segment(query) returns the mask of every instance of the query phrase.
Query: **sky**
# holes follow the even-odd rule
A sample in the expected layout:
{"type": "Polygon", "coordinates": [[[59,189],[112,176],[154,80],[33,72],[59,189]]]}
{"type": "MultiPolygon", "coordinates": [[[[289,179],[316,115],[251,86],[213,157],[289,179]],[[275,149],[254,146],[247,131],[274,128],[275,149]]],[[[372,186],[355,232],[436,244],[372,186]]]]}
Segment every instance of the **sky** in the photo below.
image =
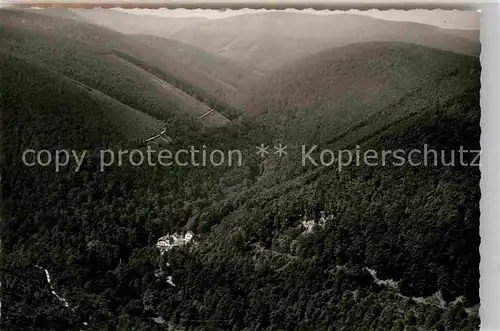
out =
{"type": "MultiPolygon", "coordinates": [[[[365,15],[381,19],[400,21],[406,21],[434,25],[439,27],[453,29],[480,29],[480,13],[476,11],[442,10],[386,10],[382,11],[376,10],[361,11],[357,10],[348,10],[349,13],[365,15]]],[[[126,9],[116,8],[113,10],[122,10],[131,13],[141,15],[153,15],[167,17],[204,17],[212,19],[217,19],[231,16],[262,12],[266,9],[257,10],[253,9],[228,10],[224,11],[201,9],[168,9],[164,8],[156,9],[126,9]]],[[[129,0],[61,0],[57,1],[39,0],[0,0],[0,3],[5,6],[10,4],[36,2],[39,3],[46,2],[67,3],[71,2],[86,3],[115,3],[134,2],[129,0]]],[[[134,1],[137,3],[144,2],[155,3],[177,3],[181,2],[186,3],[192,2],[201,3],[223,3],[227,2],[236,3],[247,3],[258,2],[254,0],[170,0],[148,0],[146,1],[134,1]]],[[[345,11],[337,11],[304,9],[303,12],[321,15],[333,15],[347,12],[345,11]]],[[[471,1],[462,0],[443,0],[439,1],[426,1],[426,3],[471,3],[471,1]]],[[[296,2],[307,3],[307,1],[289,0],[271,0],[266,3],[287,3],[296,2]]],[[[342,3],[346,3],[346,0],[314,0],[314,2],[342,3]]],[[[384,0],[385,3],[401,3],[401,1],[395,0],[384,0]]],[[[364,2],[375,2],[372,0],[356,0],[357,3],[364,2]]],[[[287,11],[298,11],[293,9],[287,9],[287,11]]]]}

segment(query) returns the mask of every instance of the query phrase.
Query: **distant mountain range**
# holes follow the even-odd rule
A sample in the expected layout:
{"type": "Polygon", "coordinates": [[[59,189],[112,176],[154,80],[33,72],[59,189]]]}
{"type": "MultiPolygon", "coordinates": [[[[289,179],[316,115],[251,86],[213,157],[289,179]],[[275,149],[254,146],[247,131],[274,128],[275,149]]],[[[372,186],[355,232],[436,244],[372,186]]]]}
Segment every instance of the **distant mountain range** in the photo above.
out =
{"type": "Polygon", "coordinates": [[[77,14],[91,22],[102,25],[123,33],[148,34],[177,40],[215,54],[234,60],[261,71],[269,71],[303,57],[351,43],[378,41],[393,42],[404,42],[466,54],[478,55],[480,50],[479,39],[479,32],[475,30],[451,30],[418,23],[387,21],[359,15],[343,14],[326,16],[285,12],[278,12],[251,14],[220,19],[188,18],[168,18],[130,14],[116,11],[109,13],[98,10],[76,10],[77,14]]]}

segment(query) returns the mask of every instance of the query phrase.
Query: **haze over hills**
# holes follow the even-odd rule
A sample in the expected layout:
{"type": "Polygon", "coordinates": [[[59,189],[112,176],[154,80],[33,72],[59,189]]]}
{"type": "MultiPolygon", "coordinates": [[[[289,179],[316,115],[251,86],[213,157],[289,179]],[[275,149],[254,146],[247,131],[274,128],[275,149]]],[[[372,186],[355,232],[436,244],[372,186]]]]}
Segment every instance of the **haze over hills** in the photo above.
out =
{"type": "Polygon", "coordinates": [[[89,20],[119,31],[124,31],[119,21],[126,20],[138,23],[130,33],[149,34],[177,40],[242,63],[262,71],[268,71],[305,56],[335,47],[343,46],[350,43],[378,41],[397,42],[406,42],[465,54],[478,55],[480,50],[477,31],[443,29],[429,25],[407,22],[387,21],[366,16],[352,14],[324,16],[303,13],[275,12],[243,15],[219,19],[201,19],[196,22],[187,17],[183,28],[177,28],[183,19],[128,14],[120,12],[112,14],[110,20],[104,19],[106,15],[99,11],[89,12],[83,10],[76,13],[89,20]],[[164,25],[165,29],[150,29],[146,19],[150,17],[154,21],[164,25]]]}
{"type": "MultiPolygon", "coordinates": [[[[417,23],[384,21],[364,16],[352,15],[319,16],[289,13],[269,13],[234,17],[206,22],[191,26],[172,34],[170,38],[178,40],[229,58],[250,64],[264,71],[273,69],[302,57],[335,47],[343,46],[350,43],[368,42],[372,41],[405,42],[467,54],[477,55],[479,50],[479,43],[466,38],[459,37],[460,32],[446,30],[417,23]]],[[[463,34],[469,35],[470,31],[463,34]]]]}
{"type": "Polygon", "coordinates": [[[245,82],[256,80],[259,76],[259,72],[248,67],[236,61],[204,51],[200,49],[184,43],[170,39],[148,35],[131,35],[136,39],[161,53],[163,53],[193,68],[198,69],[219,80],[223,83],[227,84],[226,88],[233,91],[238,90],[245,82]]]}
{"type": "Polygon", "coordinates": [[[81,18],[91,23],[106,27],[125,34],[139,34],[152,35],[162,37],[167,37],[176,32],[192,25],[206,21],[208,18],[198,17],[193,17],[174,19],[176,18],[168,19],[151,15],[135,15],[126,13],[121,11],[111,10],[103,10],[98,8],[96,9],[72,9],[68,11],[81,18]]]}

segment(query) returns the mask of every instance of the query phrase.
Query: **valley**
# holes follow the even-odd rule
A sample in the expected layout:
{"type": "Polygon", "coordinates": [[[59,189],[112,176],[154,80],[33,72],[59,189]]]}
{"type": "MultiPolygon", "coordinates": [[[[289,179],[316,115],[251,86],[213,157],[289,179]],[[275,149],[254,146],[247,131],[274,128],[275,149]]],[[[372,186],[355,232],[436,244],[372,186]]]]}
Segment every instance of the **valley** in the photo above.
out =
{"type": "Polygon", "coordinates": [[[358,15],[319,15],[292,13],[263,13],[216,19],[152,17],[99,9],[85,11],[60,9],[23,11],[0,10],[1,170],[1,330],[237,330],[470,331],[479,329],[479,201],[481,196],[479,168],[462,166],[355,166],[343,168],[303,166],[290,155],[283,158],[271,153],[264,158],[256,154],[256,146],[285,144],[290,152],[302,145],[319,145],[330,150],[370,149],[411,151],[425,144],[436,150],[480,149],[480,66],[476,31],[448,30],[414,22],[396,22],[358,15]],[[152,167],[147,165],[98,168],[101,150],[140,150],[148,148],[166,145],[173,150],[193,146],[203,149],[237,150],[247,157],[239,166],[205,167],[195,163],[180,167],[152,167]],[[25,149],[90,151],[78,170],[23,166],[21,158],[25,149]]]}

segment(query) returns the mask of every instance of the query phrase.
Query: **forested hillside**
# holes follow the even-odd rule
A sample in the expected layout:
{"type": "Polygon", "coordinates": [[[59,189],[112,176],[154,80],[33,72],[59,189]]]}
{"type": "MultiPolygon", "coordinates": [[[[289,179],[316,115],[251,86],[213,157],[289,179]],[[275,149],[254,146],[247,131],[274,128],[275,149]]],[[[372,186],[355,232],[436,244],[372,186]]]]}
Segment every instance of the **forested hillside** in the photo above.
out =
{"type": "Polygon", "coordinates": [[[169,39],[148,35],[133,35],[133,37],[152,48],[176,58],[179,61],[194,68],[198,68],[212,77],[221,80],[221,82],[227,84],[227,89],[235,91],[246,82],[258,79],[259,75],[257,71],[251,69],[236,61],[204,51],[193,46],[169,39]]]}
{"type": "MultiPolygon", "coordinates": [[[[108,105],[88,97],[88,92],[71,82],[17,57],[2,53],[1,61],[2,123],[2,264],[2,328],[8,329],[39,330],[80,329],[85,321],[94,329],[110,330],[117,322],[123,308],[132,309],[144,294],[135,281],[143,278],[148,287],[159,283],[147,273],[157,267],[157,251],[153,246],[158,237],[185,224],[185,202],[207,194],[225,169],[206,168],[194,173],[190,169],[176,168],[157,169],[146,166],[139,168],[125,166],[103,173],[99,171],[98,152],[103,149],[142,148],[141,141],[132,141],[112,123],[106,113],[114,110],[108,105]],[[57,174],[52,167],[28,167],[21,163],[22,153],[26,148],[55,150],[60,149],[88,150],[88,154],[79,172],[74,172],[74,165],[70,165],[57,174]],[[43,273],[37,266],[49,269],[56,288],[71,306],[66,310],[51,293],[43,273]]],[[[223,129],[213,130],[193,126],[190,131],[189,122],[178,122],[178,134],[170,147],[174,149],[197,143],[210,145],[216,142],[235,148],[241,140],[233,134],[223,129]]],[[[243,137],[249,129],[242,124],[236,127],[243,137]]]]}
{"type": "MultiPolygon", "coordinates": [[[[16,13],[0,25],[0,90],[1,250],[0,254],[1,308],[0,330],[140,330],[236,330],[327,330],[470,331],[479,329],[479,167],[461,165],[460,154],[446,154],[446,163],[456,161],[454,166],[439,164],[429,166],[353,165],[343,168],[301,165],[300,146],[316,144],[329,149],[393,150],[432,149],[440,151],[480,150],[480,64],[478,58],[405,43],[359,43],[306,57],[263,78],[236,110],[226,104],[231,123],[222,127],[206,127],[179,112],[176,104],[161,98],[144,80],[113,65],[104,55],[118,56],[208,103],[221,102],[200,85],[182,80],[165,69],[183,61],[161,64],[102,39],[102,28],[89,26],[95,33],[69,28],[54,18],[41,25],[59,32],[36,31],[35,26],[11,19],[25,15],[16,13]],[[99,171],[99,150],[145,149],[144,136],[162,129],[172,138],[166,147],[173,151],[191,146],[241,150],[244,162],[241,166],[133,166],[128,164],[99,171]],[[23,150],[30,149],[89,151],[78,172],[73,163],[56,173],[52,166],[26,166],[21,162],[23,150]],[[279,143],[287,144],[288,155],[259,157],[255,147],[263,143],[272,146],[279,143]],[[184,238],[189,234],[191,239],[159,246],[159,238],[184,238]]],[[[212,56],[199,67],[228,68],[212,56]]],[[[203,57],[204,52],[190,53],[189,62],[203,57]]],[[[193,50],[176,43],[163,41],[176,49],[193,50]]]]}
{"type": "MultiPolygon", "coordinates": [[[[0,11],[2,35],[2,44],[7,49],[15,49],[20,52],[27,52],[43,61],[49,61],[54,65],[62,66],[65,74],[81,76],[93,72],[93,84],[97,83],[108,75],[105,70],[98,77],[94,77],[100,72],[95,67],[99,62],[96,56],[117,51],[141,60],[145,65],[157,68],[180,84],[193,86],[220,102],[226,102],[227,95],[233,92],[236,82],[231,80],[231,75],[227,73],[228,67],[222,66],[210,66],[210,59],[206,64],[195,67],[190,63],[180,60],[175,50],[163,52],[157,47],[152,47],[132,36],[127,36],[108,29],[74,19],[65,11],[60,17],[36,12],[28,12],[9,10],[0,11]],[[69,68],[73,65],[74,57],[80,57],[74,68],[69,68]]],[[[186,51],[197,53],[196,48],[192,47],[186,51]]],[[[128,75],[130,79],[136,77],[128,75]]],[[[127,76],[126,72],[121,74],[127,76]]]]}
{"type": "Polygon", "coordinates": [[[320,143],[340,139],[346,140],[357,134],[355,141],[363,137],[358,134],[368,135],[384,128],[387,124],[409,116],[413,116],[430,107],[444,107],[449,99],[467,93],[477,79],[480,69],[477,58],[428,48],[405,43],[381,43],[361,43],[333,49],[298,61],[292,65],[287,65],[265,76],[261,82],[249,86],[247,95],[238,102],[246,115],[257,117],[266,122],[275,130],[296,141],[320,143]],[[353,123],[357,123],[353,132],[353,123]]]}

